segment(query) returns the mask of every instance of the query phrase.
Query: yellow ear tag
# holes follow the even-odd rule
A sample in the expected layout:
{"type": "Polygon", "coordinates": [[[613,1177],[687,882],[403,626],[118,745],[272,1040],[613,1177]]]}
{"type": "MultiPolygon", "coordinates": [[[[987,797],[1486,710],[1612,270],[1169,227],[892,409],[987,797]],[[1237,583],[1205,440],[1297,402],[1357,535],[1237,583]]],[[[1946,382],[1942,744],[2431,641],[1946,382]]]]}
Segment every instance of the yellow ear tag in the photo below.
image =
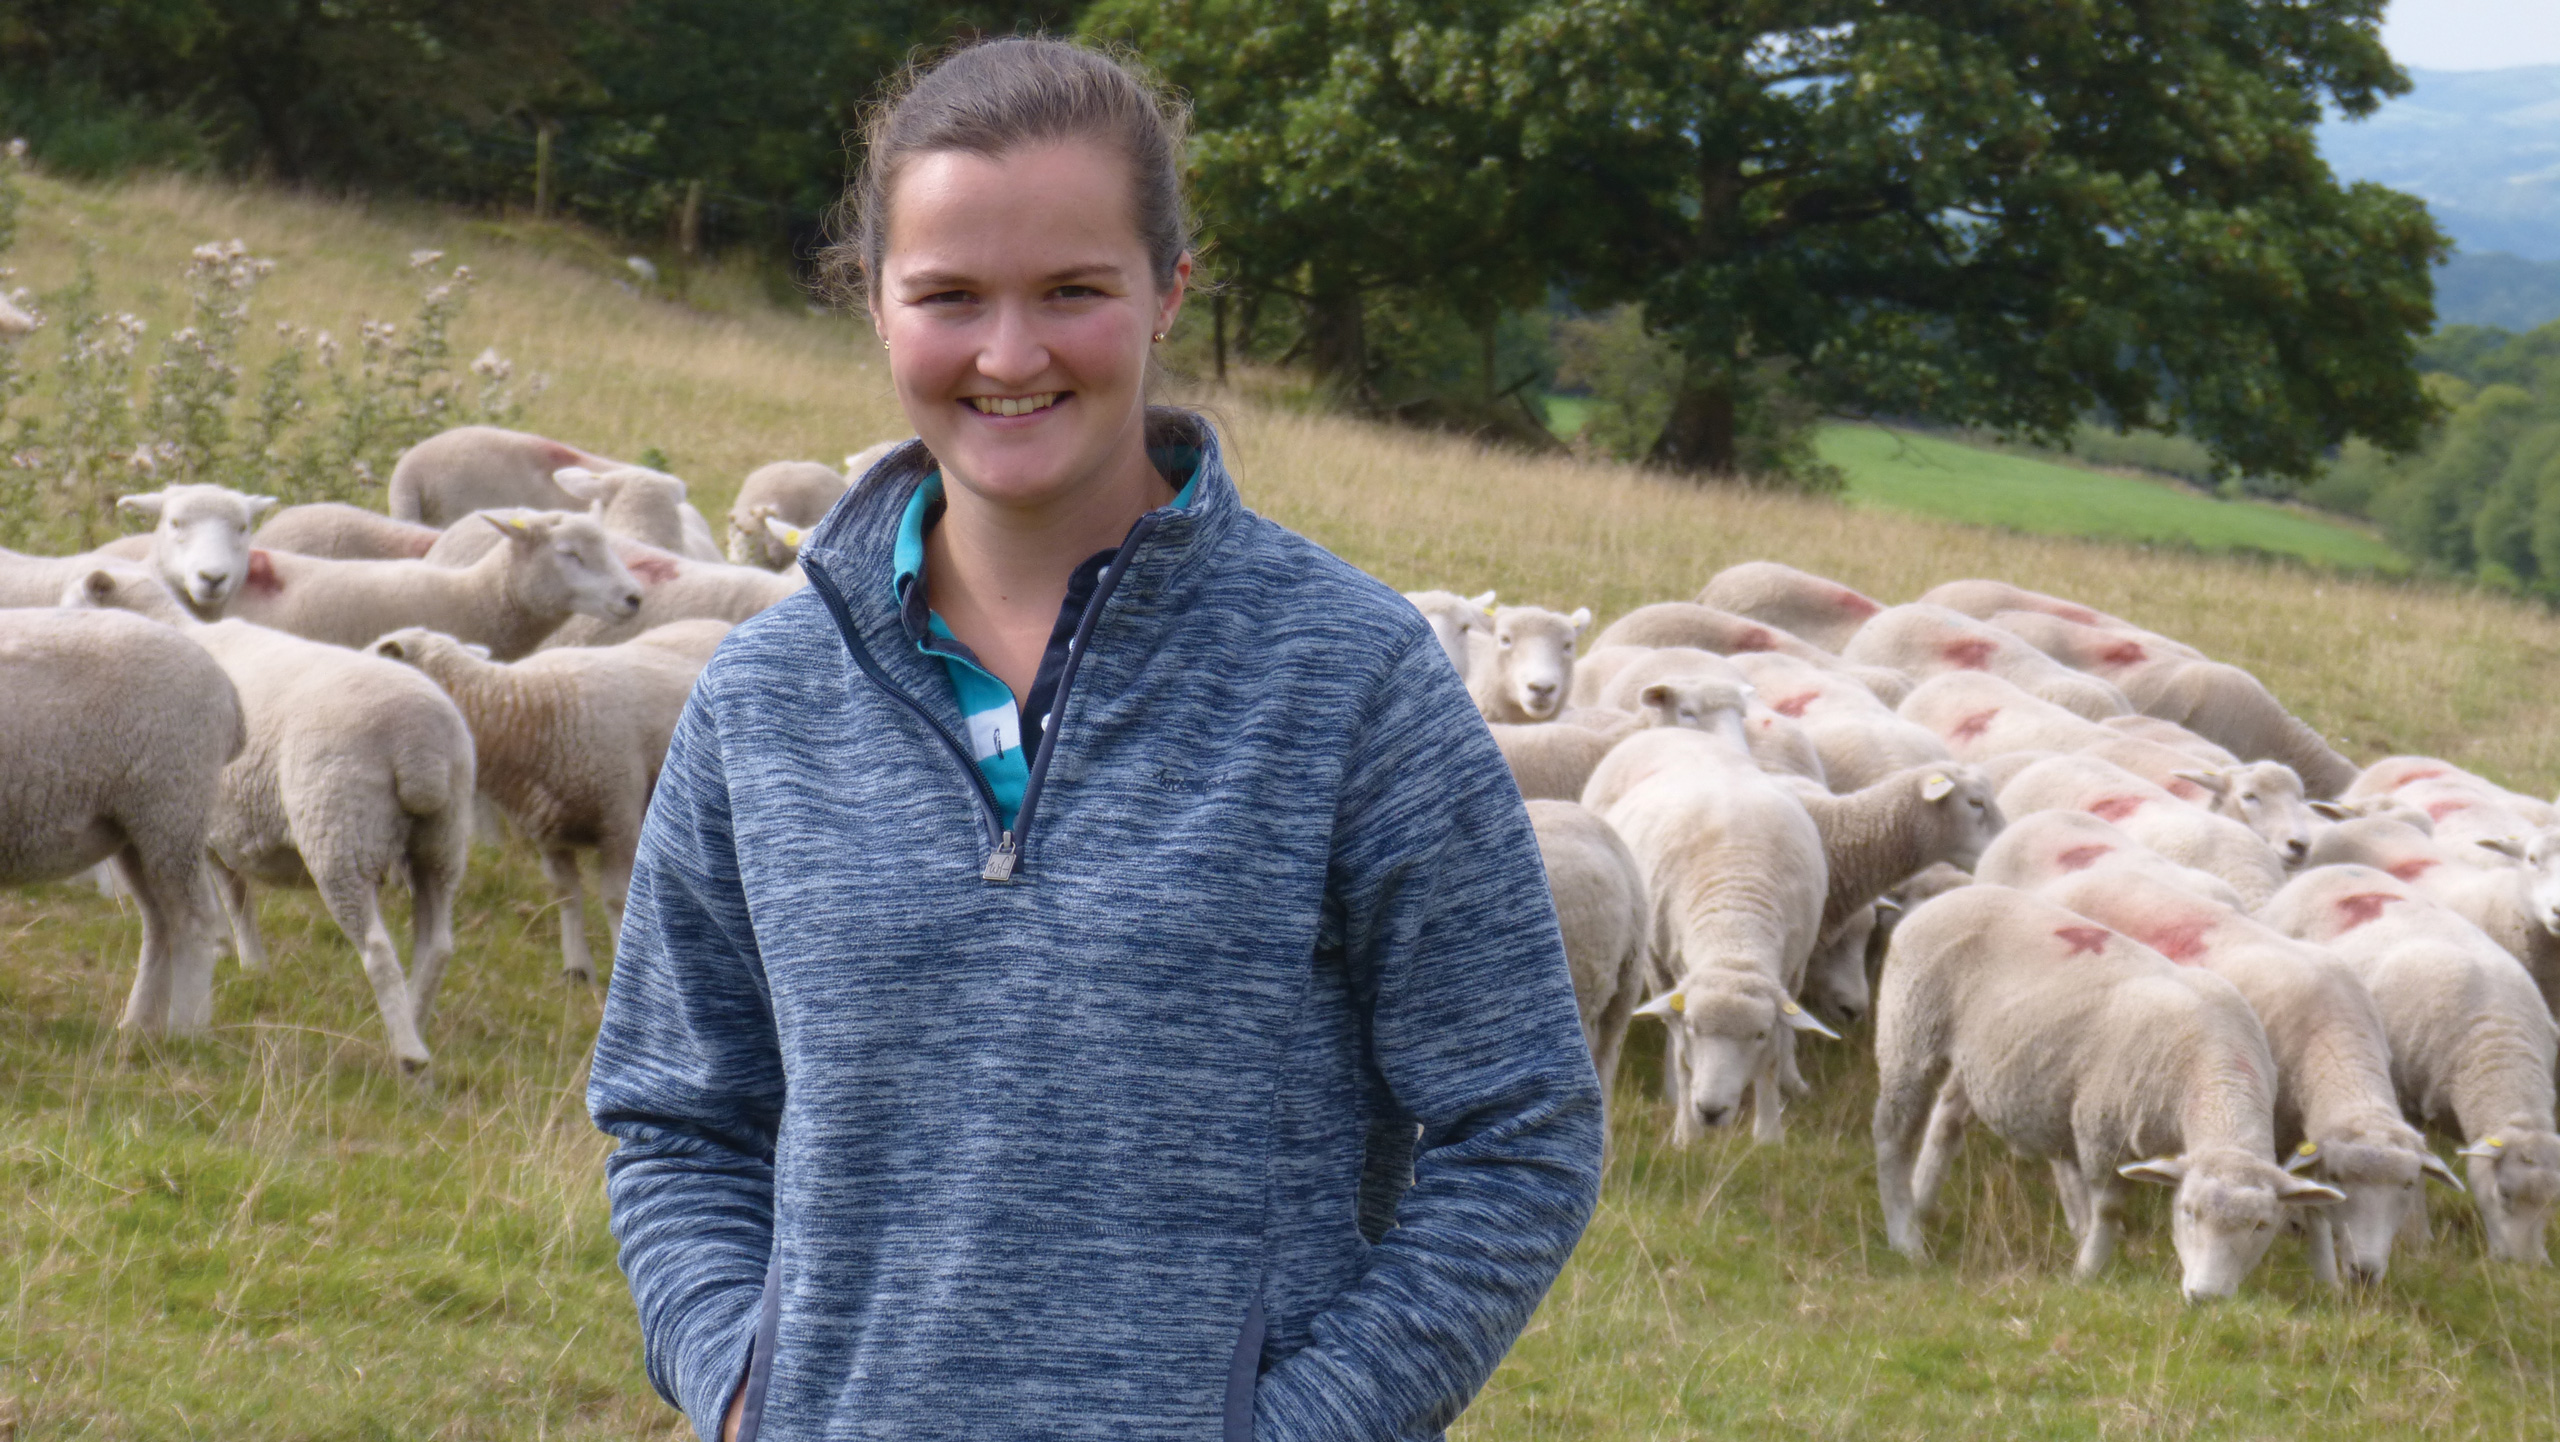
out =
{"type": "Polygon", "coordinates": [[[2318,1152],[2318,1147],[2316,1143],[2306,1140],[2297,1147],[2297,1155],[2304,1157],[2316,1156],[2318,1152]]]}
{"type": "Polygon", "coordinates": [[[1781,1009],[1785,1015],[1792,1016],[1800,1014],[1800,1007],[1792,1002],[1784,1002],[1781,1009]]]}
{"type": "Polygon", "coordinates": [[[1685,992],[1675,992],[1671,997],[1669,1003],[1670,1008],[1673,1012],[1685,1014],[1685,992]]]}
{"type": "Polygon", "coordinates": [[[2494,1137],[2488,1140],[2487,1145],[2493,1149],[2502,1149],[2505,1145],[2503,1138],[2498,1138],[2494,1137]]]}

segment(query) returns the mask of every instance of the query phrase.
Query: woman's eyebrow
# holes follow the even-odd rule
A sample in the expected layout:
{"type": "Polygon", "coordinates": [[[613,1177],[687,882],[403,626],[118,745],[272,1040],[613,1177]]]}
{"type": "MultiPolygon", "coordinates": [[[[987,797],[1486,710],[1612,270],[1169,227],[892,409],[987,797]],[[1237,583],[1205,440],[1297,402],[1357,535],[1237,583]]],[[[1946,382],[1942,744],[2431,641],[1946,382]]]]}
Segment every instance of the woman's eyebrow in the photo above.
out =
{"type": "MultiPolygon", "coordinates": [[[[929,270],[907,273],[898,278],[903,286],[934,290],[976,287],[982,282],[976,277],[956,271],[929,270]]],[[[1093,278],[1118,278],[1124,272],[1118,264],[1104,260],[1076,264],[1050,273],[1041,279],[1044,285],[1055,285],[1093,278]]]]}

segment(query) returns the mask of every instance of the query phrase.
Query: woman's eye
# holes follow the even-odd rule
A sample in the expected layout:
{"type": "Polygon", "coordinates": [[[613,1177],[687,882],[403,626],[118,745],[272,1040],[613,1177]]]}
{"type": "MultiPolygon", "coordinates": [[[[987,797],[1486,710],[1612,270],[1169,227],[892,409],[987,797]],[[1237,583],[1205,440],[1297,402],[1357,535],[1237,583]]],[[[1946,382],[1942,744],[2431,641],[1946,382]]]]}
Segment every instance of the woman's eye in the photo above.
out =
{"type": "Polygon", "coordinates": [[[922,305],[944,305],[964,303],[974,298],[971,293],[961,290],[951,290],[929,294],[920,298],[916,303],[922,305]]]}
{"type": "Polygon", "coordinates": [[[1084,299],[1100,296],[1101,292],[1093,287],[1081,285],[1067,285],[1059,287],[1052,293],[1055,298],[1066,299],[1084,299]]]}

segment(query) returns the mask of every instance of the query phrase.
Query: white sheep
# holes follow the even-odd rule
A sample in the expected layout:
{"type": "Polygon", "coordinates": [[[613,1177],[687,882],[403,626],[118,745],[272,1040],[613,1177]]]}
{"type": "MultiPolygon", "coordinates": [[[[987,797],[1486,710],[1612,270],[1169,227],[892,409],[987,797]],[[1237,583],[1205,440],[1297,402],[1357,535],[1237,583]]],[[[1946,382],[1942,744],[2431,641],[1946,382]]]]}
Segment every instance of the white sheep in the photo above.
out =
{"type": "Polygon", "coordinates": [[[1984,883],[2031,891],[2043,889],[2059,880],[2099,866],[2150,877],[2192,895],[2237,909],[2244,909],[2240,894],[2218,876],[2173,862],[2106,821],[2083,811],[2047,810],[2012,818],[1973,869],[1975,878],[1984,883]]]}
{"type": "Polygon", "coordinates": [[[517,507],[548,511],[580,509],[581,503],[552,481],[553,473],[569,466],[608,471],[621,463],[542,436],[478,424],[449,429],[414,445],[397,460],[387,488],[387,510],[392,518],[448,528],[473,511],[517,507]]]}
{"type": "Polygon", "coordinates": [[[2260,918],[2281,932],[2329,948],[2356,972],[2378,1004],[2390,1040],[2394,1083],[2404,1115],[2421,1124],[2448,1128],[2461,1139],[2472,1194],[2493,1259],[2535,1263],[2545,1261],[2545,1230],[2560,1195],[2560,1135],[2555,1135],[2553,1068],[2560,1055],[2560,1032],[2521,966],[2469,922],[2380,871],[2362,866],[2320,866],[2301,873],[2260,911],[2260,918]]]}
{"type": "Polygon", "coordinates": [[[1948,671],[1925,680],[1897,707],[1897,714],[1935,734],[1958,760],[1977,764],[2003,754],[2026,751],[2074,752],[2118,738],[2120,733],[2026,692],[2015,684],[1988,672],[1948,671]]]}
{"type": "Polygon", "coordinates": [[[1592,772],[1620,738],[1592,728],[1559,720],[1532,724],[1487,723],[1524,799],[1579,800],[1592,772]]]}
{"type": "Polygon", "coordinates": [[[2187,1300],[2229,1295],[2258,1261],[2291,1210],[2342,1201],[2336,1189],[2285,1172],[2273,1161],[2275,1065],[2259,1022],[2235,987],[2209,972],[2175,966],[2156,952],[2060,906],[2008,888],[1977,885],[1941,895],[1904,918],[1894,935],[1879,996],[1876,1044],[1880,1077],[1873,1131],[1887,1238],[1905,1256],[1925,1255],[1920,1222],[1930,1212],[1961,1133],[1977,1117],[2021,1154],[2048,1160],[2078,1245],[2075,1274],[2095,1276],[2114,1253],[2129,1179],[2174,1186],[2173,1235],[2187,1300]]]}
{"type": "Polygon", "coordinates": [[[1591,621],[1589,608],[1580,608],[1568,615],[1537,607],[1498,606],[1492,613],[1490,633],[1469,637],[1472,654],[1464,675],[1485,719],[1516,724],[1550,720],[1564,707],[1571,692],[1576,647],[1591,621]]]}
{"type": "Polygon", "coordinates": [[[1777,715],[1796,720],[1816,750],[1827,785],[1844,793],[1861,788],[1905,767],[1954,760],[1946,744],[1926,728],[1901,718],[1869,688],[1844,675],[1822,671],[1790,656],[1761,651],[1727,658],[1755,687],[1758,703],[1777,715]]]}
{"type": "MultiPolygon", "coordinates": [[[[0,734],[7,738],[7,765],[0,768],[0,885],[64,879],[107,860],[141,912],[142,948],[120,1025],[143,1031],[193,1032],[210,1024],[219,921],[204,874],[204,854],[225,768],[247,739],[239,699],[223,670],[199,648],[164,626],[126,614],[31,608],[0,610],[0,734]]],[[[144,584],[159,584],[138,568],[125,566],[122,573],[144,584]]]]}
{"type": "Polygon", "coordinates": [[[2551,910],[2540,898],[2542,870],[2517,864],[2517,857],[2530,857],[2532,842],[2510,848],[2449,843],[2389,818],[2356,818],[2325,829],[2309,848],[2309,865],[2362,865],[2386,872],[2421,895],[2464,916],[2525,967],[2548,1005],[2560,1012],[2560,938],[2551,925],[2551,910]]]}
{"type": "Polygon", "coordinates": [[[1971,871],[2005,823],[1988,783],[1971,768],[1943,763],[1906,768],[1849,795],[1833,795],[1808,786],[1798,794],[1821,836],[1828,882],[1817,949],[1827,949],[1833,965],[1818,974],[1809,971],[1803,998],[1837,1023],[1852,1023],[1865,1013],[1869,998],[1865,967],[1865,932],[1873,926],[1873,904],[1885,894],[1936,863],[1971,871]],[[1866,923],[1852,955],[1842,939],[1863,915],[1866,923]]]}
{"type": "Polygon", "coordinates": [[[678,477],[644,467],[624,465],[597,472],[584,467],[565,467],[553,474],[553,483],[588,505],[589,512],[608,532],[695,559],[721,563],[726,558],[712,541],[708,524],[687,499],[687,484],[678,477]]]}
{"type": "Polygon", "coordinates": [[[1439,589],[1404,593],[1404,598],[1425,617],[1442,649],[1463,682],[1469,678],[1473,648],[1471,638],[1480,637],[1489,642],[1492,636],[1492,623],[1488,610],[1495,604],[1496,592],[1489,590],[1471,598],[1439,589]]]}
{"type": "Polygon", "coordinates": [[[360,956],[398,1063],[413,1072],[431,1060],[421,1034],[453,948],[452,907],[465,871],[472,819],[475,750],[461,715],[439,689],[407,670],[356,652],[236,619],[196,624],[152,578],[99,570],[66,600],[135,611],[178,627],[217,662],[239,693],[249,741],[224,772],[210,837],[218,889],[243,969],[258,969],[267,960],[249,882],[313,887],[360,956]],[[380,888],[394,872],[405,874],[413,899],[411,966],[405,975],[384,919],[380,888]]]}
{"type": "Polygon", "coordinates": [[[2293,767],[2313,798],[2335,797],[2357,776],[2356,768],[2309,725],[2292,715],[2255,676],[2238,667],[2164,649],[2157,638],[2130,638],[2073,626],[2070,622],[2031,613],[2001,613],[1996,626],[2118,688],[2139,712],[2174,722],[2213,741],[2245,760],[2276,760],[2293,767]]]}
{"type": "Polygon", "coordinates": [[[1843,658],[1853,662],[1898,670],[1920,681],[1950,671],[1983,671],[2008,679],[2027,692],[2094,722],[2137,709],[2123,692],[2103,680],[2068,668],[2013,634],[1942,607],[1913,604],[1889,608],[1869,620],[1850,642],[1843,658]]]}
{"type": "MultiPolygon", "coordinates": [[[[850,469],[842,473],[815,461],[780,461],[761,466],[747,475],[731,505],[727,519],[726,558],[732,563],[776,570],[795,563],[799,544],[775,533],[777,521],[783,531],[796,534],[816,525],[848,490],[848,477],[861,474],[850,469]]],[[[875,461],[899,442],[887,442],[846,459],[849,468],[869,456],[875,461]]]]}
{"type": "Polygon", "coordinates": [[[1643,996],[1648,974],[1647,942],[1654,920],[1637,860],[1613,828],[1574,802],[1533,798],[1527,806],[1550,887],[1575,988],[1583,1030],[1606,1099],[1613,1083],[1627,1025],[1643,996]]]}
{"type": "Polygon", "coordinates": [[[1656,979],[1670,986],[1637,1011],[1663,1018],[1669,1029],[1665,1079],[1676,1109],[1672,1139],[1680,1145],[1739,1116],[1744,1089],[1753,1092],[1754,1138],[1769,1143],[1782,1138],[1783,1078],[1792,1073],[1793,1038],[1799,1030],[1837,1038],[1795,1000],[1819,933],[1827,879],[1820,835],[1793,789],[1760,773],[1731,733],[1655,727],[1624,741],[1593,779],[1597,791],[1618,759],[1635,752],[1637,777],[1603,813],[1639,861],[1653,906],[1652,949],[1656,979]]]}
{"type": "Polygon", "coordinates": [[[2369,1285],[2386,1275],[2393,1240],[2413,1215],[2424,1217],[2423,1175],[2432,1174],[2459,1190],[2462,1184],[2401,1115],[2391,1076],[2389,1039],[2375,1002],[2355,975],[2331,953],[2269,928],[2235,907],[2197,897],[2171,883],[2120,865],[2103,864],[2056,879],[2040,894],[2150,948],[2178,964],[2204,967],[2229,981],[2244,995],[2262,1023],[2276,1064],[2275,1142],[2287,1171],[2326,1182],[2344,1194],[2343,1202],[2307,1222],[2313,1275],[2324,1284],[2337,1285],[2340,1252],[2352,1279],[2369,1285]]]}
{"type": "Polygon", "coordinates": [[[1773,654],[1787,656],[1813,668],[1850,677],[1888,703],[1898,702],[1913,684],[1903,673],[1880,667],[1854,665],[1777,627],[1710,606],[1684,602],[1664,602],[1638,607],[1605,627],[1593,646],[1690,647],[1730,657],[1747,654],[1773,654]]]}
{"type": "Polygon", "coordinates": [[[117,508],[152,520],[153,531],[101,547],[97,555],[141,560],[200,619],[219,619],[249,577],[253,544],[250,536],[259,516],[276,503],[272,497],[250,495],[215,485],[190,484],[169,487],[161,491],[119,497],[117,508]]]}
{"type": "MultiPolygon", "coordinates": [[[[1655,718],[1656,724],[1698,724],[1665,710],[1692,692],[1679,689],[1656,691],[1665,683],[1710,682],[1708,694],[1721,698],[1731,691],[1744,697],[1742,725],[1745,741],[1758,768],[1768,773],[1796,775],[1827,785],[1819,751],[1801,724],[1760,704],[1739,669],[1729,659],[1697,648],[1671,647],[1649,650],[1613,646],[1607,659],[1612,669],[1598,699],[1600,706],[1655,718]]],[[[1702,716],[1725,705],[1718,699],[1708,702],[1702,716]]]]}
{"type": "Polygon", "coordinates": [[[487,647],[506,660],[526,654],[575,614],[623,620],[643,610],[642,586],[616,556],[609,538],[593,518],[568,513],[483,513],[479,520],[497,539],[488,553],[468,567],[448,567],[429,559],[376,561],[340,560],[264,551],[252,552],[248,581],[232,604],[231,616],[316,640],[357,648],[402,625],[426,625],[487,647]]]}
{"type": "Polygon", "coordinates": [[[1885,608],[1880,603],[1844,585],[1776,562],[1754,561],[1731,566],[1713,576],[1695,598],[1698,603],[1771,624],[1836,655],[1866,620],[1885,608]]]}
{"type": "Polygon", "coordinates": [[[563,971],[581,982],[594,975],[585,933],[583,894],[576,850],[591,847],[598,852],[601,896],[617,933],[643,817],[673,730],[702,662],[695,655],[727,629],[725,622],[681,623],[696,635],[607,646],[548,650],[509,665],[488,659],[449,635],[414,627],[393,631],[372,644],[371,655],[413,667],[450,697],[468,723],[480,755],[479,785],[538,850],[561,912],[563,971]]]}
{"type": "Polygon", "coordinates": [[[2306,800],[2301,778],[2281,762],[2257,761],[2226,767],[2199,766],[2187,753],[2140,738],[2126,737],[2086,748],[2078,754],[2111,762],[2186,801],[2249,827],[2272,846],[2289,866],[2299,866],[2308,853],[2318,818],[2306,800]]]}
{"type": "Polygon", "coordinates": [[[254,548],[341,559],[423,559],[442,533],[433,527],[395,519],[346,503],[324,502],[284,507],[264,522],[250,539],[254,548]]]}
{"type": "Polygon", "coordinates": [[[614,645],[636,638],[654,629],[684,620],[718,620],[734,624],[754,616],[804,587],[807,580],[796,566],[778,573],[746,566],[696,560],[625,539],[613,548],[640,586],[640,605],[635,613],[615,621],[590,616],[573,617],[542,643],[542,649],[614,645]]]}
{"type": "Polygon", "coordinates": [[[2281,856],[2262,838],[2242,824],[2191,805],[2115,765],[2083,754],[2047,758],[2025,769],[2003,786],[1998,796],[2004,812],[2014,818],[2049,809],[2082,810],[2114,824],[2136,840],[2176,862],[2211,873],[2228,883],[2249,907],[2262,903],[2283,884],[2287,869],[2281,856]]]}
{"type": "Polygon", "coordinates": [[[2240,758],[2226,749],[2173,722],[2137,713],[2101,720],[2100,725],[2125,735],[2155,743],[2185,753],[2195,762],[2210,767],[2230,767],[2242,764],[2240,758]]]}
{"type": "MultiPolygon", "coordinates": [[[[1942,606],[1979,620],[1998,623],[2003,612],[2048,616],[2088,631],[2135,640],[2158,652],[2205,660],[2202,653],[2189,646],[2083,604],[1993,580],[1971,579],[1943,583],[1920,596],[1920,603],[1942,606]]],[[[2076,668],[2086,669],[2078,660],[2048,652],[2076,668]]]]}

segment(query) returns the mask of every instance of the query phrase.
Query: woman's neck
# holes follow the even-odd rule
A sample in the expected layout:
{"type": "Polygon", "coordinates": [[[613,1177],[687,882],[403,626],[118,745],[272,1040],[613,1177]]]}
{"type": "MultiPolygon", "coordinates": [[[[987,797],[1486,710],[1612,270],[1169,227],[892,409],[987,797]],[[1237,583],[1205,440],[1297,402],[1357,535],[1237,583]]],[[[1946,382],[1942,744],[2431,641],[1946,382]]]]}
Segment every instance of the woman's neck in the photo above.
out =
{"type": "Polygon", "coordinates": [[[1138,446],[1099,476],[1034,505],[1005,505],[977,495],[961,479],[945,475],[945,514],[925,537],[928,602],[954,634],[1020,701],[1030,688],[1075,567],[1096,552],[1117,547],[1140,516],[1169,502],[1176,492],[1138,446]]]}

